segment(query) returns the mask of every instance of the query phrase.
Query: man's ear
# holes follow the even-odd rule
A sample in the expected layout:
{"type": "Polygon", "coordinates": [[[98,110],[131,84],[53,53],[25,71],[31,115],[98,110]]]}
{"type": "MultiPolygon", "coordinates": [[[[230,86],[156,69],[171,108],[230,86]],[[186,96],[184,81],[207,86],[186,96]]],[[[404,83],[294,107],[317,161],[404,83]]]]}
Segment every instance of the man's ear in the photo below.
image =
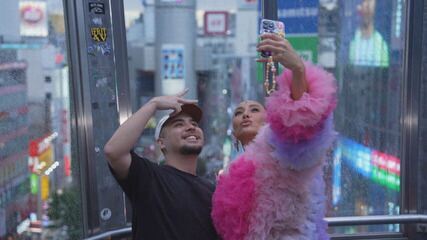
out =
{"type": "Polygon", "coordinates": [[[164,143],[163,138],[159,138],[157,141],[157,145],[158,144],[161,151],[162,151],[163,148],[165,148],[165,144],[164,143]]]}

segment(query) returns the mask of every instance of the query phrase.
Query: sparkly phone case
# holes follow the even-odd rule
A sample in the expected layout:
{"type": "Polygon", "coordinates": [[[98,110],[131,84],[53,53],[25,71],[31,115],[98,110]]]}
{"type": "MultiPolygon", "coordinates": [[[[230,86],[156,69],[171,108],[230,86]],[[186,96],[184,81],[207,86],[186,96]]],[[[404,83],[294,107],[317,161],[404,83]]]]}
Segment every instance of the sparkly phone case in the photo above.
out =
{"type": "MultiPolygon", "coordinates": [[[[285,36],[285,26],[283,22],[266,19],[262,19],[261,21],[260,28],[260,35],[264,34],[265,33],[272,33],[277,34],[283,37],[285,36]]],[[[271,56],[271,52],[266,51],[262,51],[261,54],[262,57],[267,57],[271,56]]]]}

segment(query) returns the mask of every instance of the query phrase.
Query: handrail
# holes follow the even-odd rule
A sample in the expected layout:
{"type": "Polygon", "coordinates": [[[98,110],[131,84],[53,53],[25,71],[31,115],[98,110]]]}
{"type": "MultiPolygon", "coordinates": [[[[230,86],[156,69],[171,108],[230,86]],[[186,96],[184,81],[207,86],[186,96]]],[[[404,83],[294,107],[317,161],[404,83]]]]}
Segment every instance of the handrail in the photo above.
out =
{"type": "Polygon", "coordinates": [[[132,228],[130,227],[124,227],[126,228],[122,228],[105,232],[91,237],[84,239],[87,240],[97,240],[104,239],[108,237],[119,236],[117,235],[127,234],[131,234],[132,230],[132,228]]]}
{"type": "Polygon", "coordinates": [[[336,217],[329,217],[325,219],[330,227],[342,226],[359,225],[368,225],[389,224],[393,224],[416,223],[427,223],[427,215],[415,214],[405,214],[401,215],[384,215],[362,216],[336,217]]]}
{"type": "MultiPolygon", "coordinates": [[[[335,217],[329,217],[325,218],[326,222],[327,222],[329,227],[345,226],[358,225],[367,225],[390,224],[394,224],[417,223],[427,223],[427,215],[415,214],[406,214],[402,215],[385,215],[363,216],[335,217]]],[[[131,227],[127,227],[102,233],[85,239],[86,240],[97,240],[109,237],[125,234],[131,234],[131,227]]]]}

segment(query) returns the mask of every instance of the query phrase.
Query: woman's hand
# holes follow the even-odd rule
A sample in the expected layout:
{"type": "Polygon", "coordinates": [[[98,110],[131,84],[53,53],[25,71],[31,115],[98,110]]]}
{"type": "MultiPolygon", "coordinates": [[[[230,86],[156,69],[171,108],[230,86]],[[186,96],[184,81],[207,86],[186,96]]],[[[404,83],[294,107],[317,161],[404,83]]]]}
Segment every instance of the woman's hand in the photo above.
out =
{"type": "MultiPolygon", "coordinates": [[[[293,99],[297,100],[301,98],[303,94],[307,91],[307,85],[305,75],[305,67],[303,62],[300,57],[293,48],[289,41],[276,34],[270,34],[269,33],[261,35],[261,40],[257,46],[257,51],[270,51],[273,58],[273,61],[278,62],[285,67],[292,71],[293,75],[292,83],[291,88],[291,94],[293,99]]],[[[267,62],[268,60],[266,57],[261,59],[257,59],[258,62],[267,62]]]]}
{"type": "MultiPolygon", "coordinates": [[[[304,69],[304,64],[300,57],[295,51],[289,41],[276,34],[269,34],[269,33],[261,35],[261,40],[257,46],[257,51],[268,51],[272,53],[273,61],[278,62],[284,66],[292,71],[300,71],[304,69]]],[[[263,62],[267,62],[268,60],[267,58],[263,58],[256,61],[263,62]]]]}

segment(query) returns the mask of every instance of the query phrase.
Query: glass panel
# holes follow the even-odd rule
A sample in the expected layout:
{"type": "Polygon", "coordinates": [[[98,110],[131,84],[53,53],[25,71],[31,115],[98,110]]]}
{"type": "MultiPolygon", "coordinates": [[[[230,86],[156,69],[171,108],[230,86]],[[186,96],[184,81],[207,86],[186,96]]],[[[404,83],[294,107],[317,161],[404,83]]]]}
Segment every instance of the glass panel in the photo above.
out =
{"type": "MultiPolygon", "coordinates": [[[[418,159],[419,163],[418,170],[419,168],[418,177],[419,185],[418,190],[419,204],[419,212],[423,214],[427,214],[427,180],[425,176],[427,165],[427,106],[427,46],[427,28],[427,24],[424,24],[423,27],[423,40],[422,47],[423,45],[422,60],[422,71],[421,75],[422,77],[420,90],[419,113],[419,132],[418,159]]],[[[427,7],[424,2],[424,23],[427,21],[427,7]]]]}
{"type": "Polygon", "coordinates": [[[15,239],[82,239],[81,210],[76,163],[72,156],[72,149],[70,125],[70,103],[68,71],[65,42],[64,14],[61,0],[38,1],[21,1],[7,0],[0,3],[0,239],[10,239],[5,236],[10,236],[15,239]]]}
{"type": "MultiPolygon", "coordinates": [[[[330,216],[373,215],[394,215],[399,214],[400,206],[400,134],[401,89],[403,78],[404,30],[404,17],[405,1],[399,1],[364,0],[362,1],[340,1],[337,11],[341,24],[338,36],[336,56],[339,63],[335,69],[339,87],[339,104],[335,112],[336,128],[340,134],[328,168],[329,182],[330,216]]],[[[336,228],[336,232],[371,231],[399,231],[399,225],[384,225],[380,226],[366,226],[354,228],[336,228]]]]}
{"type": "MultiPolygon", "coordinates": [[[[331,152],[325,172],[328,202],[328,216],[391,215],[400,214],[400,131],[401,93],[405,36],[405,0],[363,0],[309,1],[287,0],[278,2],[278,13],[280,20],[285,21],[287,38],[302,57],[320,65],[335,75],[338,83],[339,104],[335,112],[335,123],[339,136],[335,147],[331,152]]],[[[205,110],[202,125],[205,135],[205,146],[200,158],[200,173],[214,181],[217,172],[235,156],[231,131],[232,109],[243,99],[254,99],[263,102],[262,72],[255,62],[259,12],[259,3],[255,1],[218,1],[200,0],[196,2],[194,14],[196,25],[182,25],[177,32],[163,24],[160,16],[154,17],[156,10],[153,0],[137,1],[125,0],[125,15],[127,27],[130,84],[133,110],[135,111],[152,97],[166,93],[161,84],[165,76],[161,69],[166,66],[171,67],[175,63],[161,61],[161,44],[175,44],[175,51],[182,51],[181,39],[186,37],[191,42],[195,37],[194,54],[187,53],[195,64],[187,67],[195,72],[196,80],[185,85],[196,90],[200,105],[205,110]],[[159,31],[173,31],[176,37],[163,38],[159,31]]],[[[136,149],[143,155],[154,161],[162,158],[152,138],[157,119],[152,118],[136,149]]],[[[331,233],[343,233],[387,231],[399,231],[399,225],[381,225],[331,229],[331,233]]],[[[172,10],[175,22],[182,22],[186,17],[172,10]]],[[[175,1],[185,4],[193,1],[175,1]]]]}

